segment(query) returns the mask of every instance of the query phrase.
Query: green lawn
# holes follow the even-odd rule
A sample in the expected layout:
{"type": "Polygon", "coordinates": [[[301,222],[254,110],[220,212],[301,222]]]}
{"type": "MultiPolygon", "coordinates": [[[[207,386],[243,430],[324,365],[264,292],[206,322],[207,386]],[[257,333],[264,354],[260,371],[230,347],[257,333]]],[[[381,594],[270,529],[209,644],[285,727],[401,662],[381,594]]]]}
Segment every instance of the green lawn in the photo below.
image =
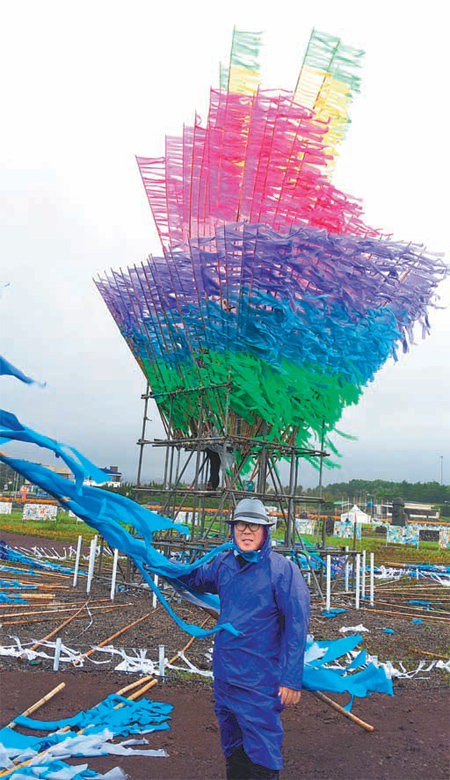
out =
{"type": "Polygon", "coordinates": [[[9,515],[0,515],[0,535],[2,531],[22,534],[26,536],[35,536],[50,539],[57,541],[74,543],[81,534],[83,538],[83,543],[88,543],[94,536],[96,532],[88,526],[83,521],[79,521],[74,517],[69,517],[68,513],[59,509],[56,520],[41,521],[35,520],[22,521],[22,512],[19,511],[13,512],[9,515]]]}

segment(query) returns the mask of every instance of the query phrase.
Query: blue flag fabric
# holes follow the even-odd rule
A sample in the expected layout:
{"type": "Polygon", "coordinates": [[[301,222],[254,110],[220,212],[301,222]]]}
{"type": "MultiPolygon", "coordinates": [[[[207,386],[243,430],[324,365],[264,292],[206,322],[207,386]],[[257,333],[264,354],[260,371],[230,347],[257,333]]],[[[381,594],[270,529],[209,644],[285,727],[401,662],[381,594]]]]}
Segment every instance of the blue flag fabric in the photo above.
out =
{"type": "Polygon", "coordinates": [[[0,375],[7,375],[12,376],[27,384],[37,384],[42,387],[44,387],[46,383],[40,383],[30,377],[26,375],[19,369],[13,365],[2,356],[0,354],[0,375]]]}
{"type": "MultiPolygon", "coordinates": [[[[175,614],[152,578],[151,573],[175,580],[207,562],[217,555],[231,547],[231,543],[225,543],[190,564],[181,564],[169,560],[153,546],[152,538],[154,532],[171,529],[188,534],[187,529],[123,496],[83,484],[83,479],[95,473],[101,474],[103,482],[105,474],[75,449],[44,436],[23,425],[14,415],[0,409],[0,441],[14,440],[35,443],[61,455],[75,476],[75,483],[40,465],[0,454],[0,460],[56,498],[62,506],[73,512],[101,534],[110,546],[130,556],[144,579],[157,596],[165,608],[182,629],[195,636],[207,636],[222,630],[227,630],[236,635],[237,631],[228,623],[206,630],[184,621],[175,614]],[[77,460],[65,453],[64,447],[76,455],[77,460]],[[132,526],[136,535],[129,532],[125,526],[132,526]]],[[[218,596],[206,594],[202,596],[205,606],[220,610],[218,596]]]]}
{"type": "Polygon", "coordinates": [[[128,699],[118,694],[111,694],[96,706],[85,711],[81,711],[71,718],[53,721],[42,721],[22,715],[17,716],[13,721],[19,726],[37,730],[54,731],[64,728],[83,729],[85,734],[97,733],[106,727],[116,736],[127,736],[136,732],[142,733],[169,728],[167,721],[173,708],[171,704],[144,699],[138,702],[128,699]]]}

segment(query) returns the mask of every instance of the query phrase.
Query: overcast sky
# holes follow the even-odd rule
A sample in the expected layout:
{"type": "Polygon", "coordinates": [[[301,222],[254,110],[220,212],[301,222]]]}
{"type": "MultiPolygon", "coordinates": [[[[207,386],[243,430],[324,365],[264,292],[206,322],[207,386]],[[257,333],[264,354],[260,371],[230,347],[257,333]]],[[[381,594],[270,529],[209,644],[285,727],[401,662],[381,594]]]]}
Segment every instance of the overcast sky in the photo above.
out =
{"type": "MultiPolygon", "coordinates": [[[[448,30],[445,5],[439,0],[420,3],[386,0],[371,3],[324,0],[320,3],[193,0],[186,2],[59,0],[55,2],[11,0],[3,5],[0,53],[2,80],[2,118],[0,133],[1,278],[6,284],[0,300],[0,353],[28,374],[47,383],[45,388],[28,387],[11,378],[1,378],[0,406],[16,413],[25,424],[76,447],[101,466],[117,464],[128,478],[135,479],[145,380],[95,288],[91,278],[109,268],[127,267],[160,250],[134,156],[161,156],[165,133],[180,133],[183,122],[191,123],[196,108],[205,119],[210,85],[218,86],[218,62],[227,58],[233,28],[264,31],[263,86],[292,89],[312,27],[331,33],[366,51],[362,92],[352,107],[352,125],[342,149],[334,181],[342,189],[363,199],[367,221],[400,239],[424,243],[431,251],[448,253],[450,245],[448,219],[448,30]]],[[[396,363],[388,363],[357,405],[345,411],[340,428],[359,438],[340,443],[342,469],[325,474],[325,483],[356,478],[420,481],[440,480],[441,466],[448,484],[450,464],[449,359],[450,309],[431,311],[432,334],[396,363]]],[[[146,452],[144,479],[162,474],[158,454],[146,452]]],[[[4,451],[40,459],[40,454],[13,446],[4,451]]],[[[300,479],[305,486],[315,485],[316,476],[306,468],[300,479]]],[[[156,408],[152,410],[152,435],[162,435],[156,408]]],[[[441,305],[448,306],[449,282],[441,287],[441,305]]]]}

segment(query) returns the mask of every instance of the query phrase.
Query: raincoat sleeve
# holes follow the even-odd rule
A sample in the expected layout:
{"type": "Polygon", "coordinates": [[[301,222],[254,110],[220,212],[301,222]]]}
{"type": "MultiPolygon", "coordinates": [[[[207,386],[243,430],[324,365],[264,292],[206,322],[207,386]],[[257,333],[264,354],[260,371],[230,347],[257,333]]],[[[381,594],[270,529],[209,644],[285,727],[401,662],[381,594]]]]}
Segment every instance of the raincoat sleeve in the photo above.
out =
{"type": "Polygon", "coordinates": [[[218,568],[220,564],[220,555],[219,557],[206,564],[201,566],[190,573],[179,577],[179,581],[191,588],[200,592],[217,594],[218,568]]]}
{"type": "Polygon", "coordinates": [[[280,685],[297,690],[301,690],[304,660],[304,653],[307,636],[310,611],[310,596],[308,588],[298,567],[284,558],[284,570],[278,580],[276,591],[276,597],[277,605],[282,617],[283,634],[282,641],[280,685]]]}

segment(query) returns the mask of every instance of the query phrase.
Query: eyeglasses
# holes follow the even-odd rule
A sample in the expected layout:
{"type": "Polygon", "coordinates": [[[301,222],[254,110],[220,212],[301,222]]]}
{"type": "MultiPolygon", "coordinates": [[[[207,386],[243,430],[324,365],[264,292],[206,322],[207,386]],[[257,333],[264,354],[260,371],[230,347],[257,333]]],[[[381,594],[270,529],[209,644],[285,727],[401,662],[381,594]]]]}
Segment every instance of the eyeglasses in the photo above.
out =
{"type": "Polygon", "coordinates": [[[243,521],[238,521],[234,523],[234,527],[239,531],[243,531],[247,529],[253,532],[256,532],[261,525],[261,524],[254,523],[250,523],[243,521]]]}

